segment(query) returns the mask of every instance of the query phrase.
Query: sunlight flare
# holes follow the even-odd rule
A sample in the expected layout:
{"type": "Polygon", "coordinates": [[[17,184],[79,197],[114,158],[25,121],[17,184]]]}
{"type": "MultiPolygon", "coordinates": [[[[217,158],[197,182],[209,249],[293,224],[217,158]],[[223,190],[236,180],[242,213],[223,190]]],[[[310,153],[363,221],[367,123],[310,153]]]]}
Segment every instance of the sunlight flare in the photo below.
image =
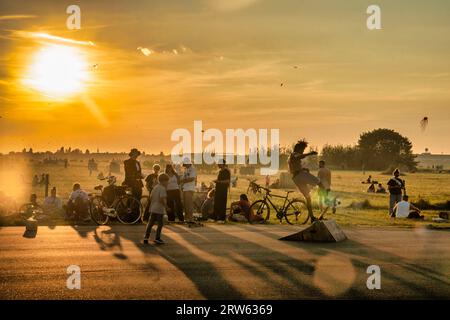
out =
{"type": "Polygon", "coordinates": [[[80,51],[76,48],[70,46],[50,44],[44,47],[37,52],[34,56],[28,72],[24,80],[25,85],[38,91],[43,95],[54,98],[64,98],[84,91],[89,78],[88,65],[80,51]]]}

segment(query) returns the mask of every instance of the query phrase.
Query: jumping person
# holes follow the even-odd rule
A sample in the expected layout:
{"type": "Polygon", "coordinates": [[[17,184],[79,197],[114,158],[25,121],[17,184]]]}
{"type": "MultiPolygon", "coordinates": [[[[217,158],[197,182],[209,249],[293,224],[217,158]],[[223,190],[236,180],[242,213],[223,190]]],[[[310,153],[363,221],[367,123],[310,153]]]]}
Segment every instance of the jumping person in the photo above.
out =
{"type": "Polygon", "coordinates": [[[389,212],[390,216],[393,216],[393,210],[395,205],[402,200],[402,191],[405,191],[405,184],[404,180],[400,179],[400,173],[399,168],[395,169],[393,173],[393,177],[389,180],[387,184],[390,195],[389,202],[389,212]]]}
{"type": "Polygon", "coordinates": [[[158,225],[154,242],[157,244],[164,244],[164,242],[161,238],[161,234],[163,226],[163,218],[167,211],[171,209],[167,205],[167,193],[166,189],[169,182],[169,177],[166,173],[161,173],[158,177],[158,183],[153,189],[150,196],[150,218],[147,225],[143,242],[144,244],[148,244],[148,240],[150,236],[152,228],[156,222],[158,225]]]}
{"type": "Polygon", "coordinates": [[[288,162],[289,170],[292,175],[292,179],[295,184],[303,195],[305,197],[309,216],[312,222],[317,220],[313,214],[311,199],[310,194],[310,188],[317,185],[321,186],[319,179],[314,176],[307,171],[302,166],[301,160],[309,156],[317,155],[317,152],[313,151],[308,153],[304,153],[305,150],[309,143],[304,140],[300,140],[295,144],[293,152],[289,155],[288,162]]]}
{"type": "Polygon", "coordinates": [[[216,184],[214,202],[214,210],[215,220],[220,223],[224,223],[226,218],[226,213],[227,199],[228,189],[230,185],[231,174],[229,169],[227,167],[225,159],[219,159],[218,166],[220,169],[217,179],[214,181],[216,184]]]}

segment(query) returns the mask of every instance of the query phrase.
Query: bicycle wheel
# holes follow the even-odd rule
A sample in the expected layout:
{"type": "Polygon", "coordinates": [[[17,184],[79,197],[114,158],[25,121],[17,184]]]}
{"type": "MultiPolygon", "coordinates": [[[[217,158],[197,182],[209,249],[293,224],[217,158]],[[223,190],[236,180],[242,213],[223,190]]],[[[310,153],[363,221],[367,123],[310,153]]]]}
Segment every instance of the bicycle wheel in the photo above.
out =
{"type": "Polygon", "coordinates": [[[109,220],[109,216],[104,213],[104,209],[108,209],[108,206],[105,200],[100,196],[95,196],[90,202],[90,214],[93,221],[99,225],[105,225],[109,220]]]}
{"type": "Polygon", "coordinates": [[[140,220],[142,210],[140,201],[133,197],[128,195],[126,195],[119,198],[116,205],[115,210],[116,208],[117,217],[120,222],[124,224],[133,224],[140,220]]]}
{"type": "Polygon", "coordinates": [[[149,196],[142,196],[141,199],[140,204],[141,202],[141,219],[142,223],[147,224],[149,219],[149,211],[148,213],[149,207],[146,214],[147,205],[148,207],[150,203],[149,196]]]}
{"type": "Polygon", "coordinates": [[[18,212],[21,218],[25,220],[31,218],[36,218],[41,215],[43,214],[43,209],[38,205],[30,203],[25,203],[27,204],[24,204],[20,207],[18,212]]]}
{"type": "Polygon", "coordinates": [[[270,209],[268,203],[264,200],[260,200],[253,202],[253,203],[250,207],[250,212],[253,212],[253,214],[258,215],[264,218],[264,222],[265,221],[269,220],[270,214],[270,209]]]}
{"type": "Polygon", "coordinates": [[[287,223],[292,224],[297,223],[304,224],[308,221],[309,217],[307,207],[305,201],[297,199],[294,199],[288,203],[285,213],[285,219],[287,223]]]}

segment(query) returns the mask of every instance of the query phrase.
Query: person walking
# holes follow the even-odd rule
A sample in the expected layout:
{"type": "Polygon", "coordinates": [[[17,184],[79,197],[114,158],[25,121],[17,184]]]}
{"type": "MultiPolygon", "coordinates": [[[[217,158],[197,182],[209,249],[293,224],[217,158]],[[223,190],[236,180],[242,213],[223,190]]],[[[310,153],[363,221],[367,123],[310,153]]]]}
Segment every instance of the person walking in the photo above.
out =
{"type": "Polygon", "coordinates": [[[228,190],[230,185],[231,174],[226,164],[225,159],[219,159],[218,166],[220,170],[217,179],[214,181],[216,185],[215,191],[214,204],[214,210],[215,220],[220,223],[224,223],[226,219],[226,211],[228,190]]]}
{"type": "Polygon", "coordinates": [[[167,203],[170,210],[168,213],[168,221],[174,222],[176,216],[180,222],[184,221],[183,211],[183,207],[181,199],[181,193],[179,184],[180,178],[176,172],[172,164],[167,164],[164,172],[168,175],[169,179],[167,187],[167,203]]]}
{"type": "Polygon", "coordinates": [[[169,180],[168,174],[163,173],[158,176],[158,183],[152,190],[150,197],[150,213],[151,213],[149,221],[147,224],[143,242],[144,244],[148,244],[153,225],[154,226],[157,222],[157,227],[156,234],[154,242],[157,244],[164,244],[164,242],[161,238],[161,236],[163,225],[163,219],[164,215],[170,210],[167,205],[167,192],[166,190],[169,180]]]}
{"type": "Polygon", "coordinates": [[[184,220],[191,223],[194,209],[194,204],[193,200],[196,189],[196,183],[197,175],[196,170],[191,161],[187,156],[183,161],[184,172],[181,181],[182,187],[184,208],[185,214],[184,220]]]}
{"type": "Polygon", "coordinates": [[[389,200],[389,215],[392,216],[394,215],[394,208],[397,203],[401,201],[402,201],[402,191],[405,191],[406,196],[405,181],[401,179],[400,178],[400,171],[397,167],[393,172],[393,177],[389,180],[387,184],[390,195],[389,200]]]}
{"type": "MultiPolygon", "coordinates": [[[[149,198],[153,188],[158,182],[158,176],[161,168],[159,164],[155,163],[152,168],[153,168],[153,173],[149,174],[145,179],[145,186],[149,193],[149,198]]],[[[143,221],[147,221],[149,219],[150,211],[150,200],[149,200],[144,208],[143,221]]]]}

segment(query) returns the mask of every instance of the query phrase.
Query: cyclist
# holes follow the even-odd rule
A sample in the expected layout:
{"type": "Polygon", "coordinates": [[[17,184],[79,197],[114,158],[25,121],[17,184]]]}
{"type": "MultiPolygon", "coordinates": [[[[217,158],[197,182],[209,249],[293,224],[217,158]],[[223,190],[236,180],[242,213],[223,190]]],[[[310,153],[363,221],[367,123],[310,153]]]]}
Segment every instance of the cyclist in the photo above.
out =
{"type": "Polygon", "coordinates": [[[312,222],[317,220],[314,216],[312,208],[310,193],[310,187],[313,187],[317,185],[323,187],[321,183],[318,178],[309,173],[309,170],[302,167],[301,160],[309,156],[317,155],[317,152],[313,151],[308,153],[304,153],[304,152],[308,145],[308,142],[304,140],[300,140],[295,144],[293,152],[289,155],[288,162],[289,170],[292,175],[292,179],[293,181],[305,198],[309,216],[312,222]]]}

